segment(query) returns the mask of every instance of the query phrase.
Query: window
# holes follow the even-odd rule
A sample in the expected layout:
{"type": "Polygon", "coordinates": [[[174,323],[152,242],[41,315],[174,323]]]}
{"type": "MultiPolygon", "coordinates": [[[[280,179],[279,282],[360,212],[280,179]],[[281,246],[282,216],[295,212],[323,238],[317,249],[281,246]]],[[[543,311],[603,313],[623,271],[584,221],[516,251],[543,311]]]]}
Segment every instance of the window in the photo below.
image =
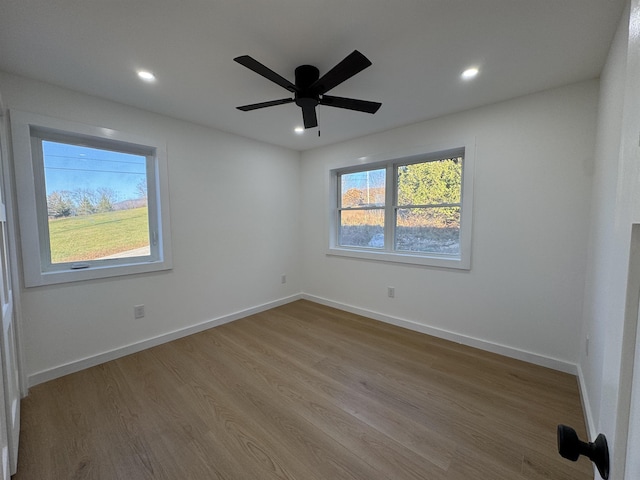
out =
{"type": "Polygon", "coordinates": [[[11,119],[20,227],[26,287],[170,269],[171,265],[166,154],[160,142],[112,130],[79,124],[23,112],[11,111],[11,119]]]}
{"type": "Polygon", "coordinates": [[[333,188],[331,193],[333,199],[329,254],[395,262],[465,269],[470,269],[471,204],[472,196],[472,155],[465,146],[426,154],[415,153],[397,158],[333,170],[331,174],[333,188]]]}

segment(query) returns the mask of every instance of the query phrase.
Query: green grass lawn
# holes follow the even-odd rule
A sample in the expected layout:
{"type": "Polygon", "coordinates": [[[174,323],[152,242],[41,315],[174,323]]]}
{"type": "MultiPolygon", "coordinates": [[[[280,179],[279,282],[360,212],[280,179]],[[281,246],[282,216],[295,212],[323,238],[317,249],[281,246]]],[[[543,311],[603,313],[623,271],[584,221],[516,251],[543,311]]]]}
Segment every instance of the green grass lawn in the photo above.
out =
{"type": "Polygon", "coordinates": [[[116,211],[83,216],[69,217],[49,220],[49,228],[52,263],[58,263],[90,260],[142,247],[149,245],[148,207],[142,207],[133,209],[116,211]]]}

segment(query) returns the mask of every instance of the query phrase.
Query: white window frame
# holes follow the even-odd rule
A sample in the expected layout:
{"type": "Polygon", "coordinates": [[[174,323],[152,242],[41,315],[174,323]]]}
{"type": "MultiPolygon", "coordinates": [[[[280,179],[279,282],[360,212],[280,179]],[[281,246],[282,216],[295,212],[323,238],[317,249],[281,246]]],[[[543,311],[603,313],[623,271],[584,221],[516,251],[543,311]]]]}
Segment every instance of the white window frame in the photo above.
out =
{"type": "Polygon", "coordinates": [[[162,140],[148,138],[125,132],[58,119],[37,114],[12,110],[10,115],[13,149],[13,162],[17,188],[17,200],[25,286],[30,287],[167,270],[172,268],[167,161],[165,144],[162,140]],[[50,261],[47,212],[42,153],[42,139],[121,151],[145,156],[147,160],[147,189],[150,237],[150,255],[133,257],[53,264],[50,261]]]}
{"type": "Polygon", "coordinates": [[[470,139],[464,141],[453,142],[429,147],[425,146],[402,152],[361,157],[349,165],[329,170],[328,196],[329,200],[329,246],[326,253],[331,255],[378,261],[465,270],[471,270],[471,262],[474,160],[475,154],[474,140],[470,139]],[[430,253],[398,251],[394,250],[395,204],[397,200],[397,166],[447,158],[461,156],[463,160],[460,212],[460,255],[452,255],[430,253]],[[360,247],[343,246],[339,244],[339,224],[340,188],[338,184],[339,175],[375,169],[386,168],[385,203],[385,222],[384,231],[386,240],[384,248],[360,247]]]}

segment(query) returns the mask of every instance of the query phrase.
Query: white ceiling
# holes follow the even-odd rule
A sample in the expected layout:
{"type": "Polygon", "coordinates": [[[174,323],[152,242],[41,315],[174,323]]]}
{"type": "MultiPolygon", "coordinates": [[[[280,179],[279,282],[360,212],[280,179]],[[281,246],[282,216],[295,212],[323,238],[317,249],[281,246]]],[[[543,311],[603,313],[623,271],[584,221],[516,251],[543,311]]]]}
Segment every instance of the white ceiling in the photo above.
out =
{"type": "Polygon", "coordinates": [[[599,76],[625,0],[176,0],[0,0],[0,69],[236,134],[299,150],[304,150],[599,76]],[[324,73],[356,48],[373,61],[373,65],[332,90],[328,94],[382,102],[382,107],[375,115],[319,106],[318,113],[321,135],[314,128],[299,136],[292,129],[303,123],[300,108],[292,104],[248,112],[237,111],[236,106],[287,97],[290,93],[232,60],[246,53],[293,82],[293,70],[300,64],[313,64],[324,73]],[[470,82],[463,82],[458,75],[471,64],[481,68],[480,76],[470,82]],[[141,68],[152,70],[158,77],[156,84],[143,84],[135,74],[141,68]]]}

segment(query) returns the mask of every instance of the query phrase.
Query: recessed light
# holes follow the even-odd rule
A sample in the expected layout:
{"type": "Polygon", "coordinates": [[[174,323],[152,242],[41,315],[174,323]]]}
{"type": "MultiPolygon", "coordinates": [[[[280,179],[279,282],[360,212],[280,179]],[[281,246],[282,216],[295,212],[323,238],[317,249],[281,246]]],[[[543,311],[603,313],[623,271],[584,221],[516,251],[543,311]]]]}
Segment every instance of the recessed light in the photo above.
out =
{"type": "Polygon", "coordinates": [[[303,134],[305,130],[304,127],[298,126],[294,128],[294,132],[299,135],[303,134]]]}
{"type": "Polygon", "coordinates": [[[146,82],[154,82],[156,79],[155,75],[152,72],[144,70],[139,70],[137,73],[140,79],[141,79],[146,82]]]}
{"type": "Polygon", "coordinates": [[[472,67],[467,69],[461,74],[461,78],[465,80],[469,80],[477,76],[480,70],[476,67],[472,67]]]}

